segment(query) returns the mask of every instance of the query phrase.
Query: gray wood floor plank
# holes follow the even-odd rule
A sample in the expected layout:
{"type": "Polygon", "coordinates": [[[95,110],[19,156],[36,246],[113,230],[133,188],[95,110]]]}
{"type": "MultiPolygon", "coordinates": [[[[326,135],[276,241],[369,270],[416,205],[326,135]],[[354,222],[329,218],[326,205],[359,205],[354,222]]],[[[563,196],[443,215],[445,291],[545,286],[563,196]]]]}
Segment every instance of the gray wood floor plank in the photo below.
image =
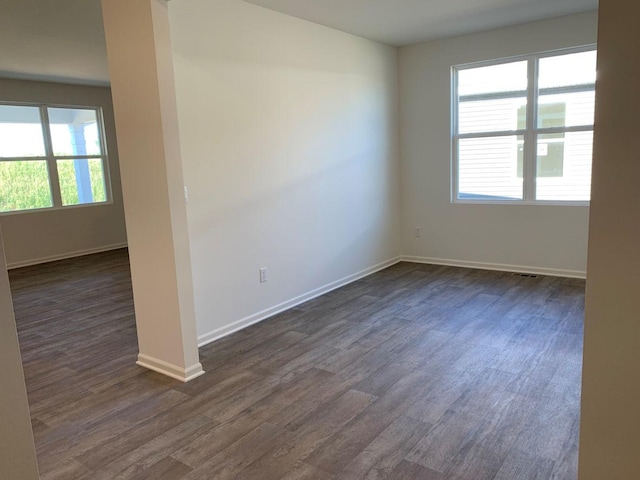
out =
{"type": "Polygon", "coordinates": [[[397,480],[456,480],[451,477],[447,477],[443,474],[406,460],[402,460],[394,469],[389,476],[390,479],[397,480]]]}
{"type": "MultiPolygon", "coordinates": [[[[139,475],[147,476],[146,470],[154,471],[155,465],[167,458],[168,454],[187,444],[204,433],[216,427],[218,423],[204,417],[195,417],[182,422],[171,429],[157,436],[146,443],[137,447],[118,457],[111,458],[111,461],[99,470],[109,472],[115,480],[125,480],[131,478],[135,478],[139,475]]],[[[188,467],[187,472],[191,471],[192,467],[188,467]]]]}
{"type": "Polygon", "coordinates": [[[282,480],[331,480],[335,477],[317,468],[311,466],[302,462],[301,462],[295,467],[282,478],[282,480]]]}
{"type": "MultiPolygon", "coordinates": [[[[523,478],[530,480],[549,480],[551,474],[554,467],[554,462],[546,459],[531,457],[524,453],[516,451],[513,451],[505,460],[493,480],[509,480],[523,478]]],[[[564,480],[571,480],[569,477],[564,480]]]]}
{"type": "Polygon", "coordinates": [[[429,431],[425,432],[424,436],[406,456],[407,460],[442,473],[447,471],[458,453],[479,426],[479,421],[475,418],[449,409],[442,417],[429,431]]]}
{"type": "Polygon", "coordinates": [[[353,390],[349,390],[343,395],[308,419],[305,423],[286,444],[280,444],[274,447],[264,455],[251,464],[244,473],[248,478],[280,478],[287,474],[298,462],[302,461],[307,457],[324,441],[334,434],[355,417],[375,400],[374,396],[353,390]]]}
{"type": "Polygon", "coordinates": [[[375,438],[367,446],[363,451],[348,464],[336,478],[345,480],[354,478],[371,479],[389,479],[391,473],[420,439],[425,431],[430,429],[431,425],[420,422],[408,417],[400,416],[375,438]]]}
{"type": "MultiPolygon", "coordinates": [[[[275,442],[288,439],[290,434],[277,426],[265,423],[259,426],[204,463],[184,477],[185,480],[208,480],[214,478],[219,480],[240,478],[247,467],[254,460],[273,447],[275,442]]],[[[253,478],[261,478],[257,476],[253,478]]]]}
{"type": "Polygon", "coordinates": [[[165,480],[180,480],[193,470],[189,467],[170,457],[165,457],[165,458],[146,469],[134,475],[123,477],[129,480],[156,480],[160,479],[165,480]]]}
{"type": "Polygon", "coordinates": [[[10,271],[10,277],[39,463],[44,480],[195,479],[325,480],[335,478],[373,478],[439,480],[576,480],[585,281],[541,276],[530,278],[499,272],[402,262],[201,348],[201,358],[207,374],[185,385],[136,366],[137,344],[127,251],[120,250],[10,271]]]}

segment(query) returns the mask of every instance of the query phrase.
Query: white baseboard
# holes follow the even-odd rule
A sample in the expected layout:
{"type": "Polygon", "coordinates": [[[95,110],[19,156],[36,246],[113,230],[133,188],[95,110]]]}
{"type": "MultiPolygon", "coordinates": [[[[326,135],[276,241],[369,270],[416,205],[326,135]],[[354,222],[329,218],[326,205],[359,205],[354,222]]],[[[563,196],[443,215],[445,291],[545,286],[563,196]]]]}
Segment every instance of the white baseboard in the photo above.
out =
{"type": "Polygon", "coordinates": [[[185,383],[190,381],[204,374],[205,373],[200,363],[193,365],[186,369],[144,354],[138,354],[138,359],[136,363],[138,365],[178,380],[185,383]]]}
{"type": "Polygon", "coordinates": [[[341,287],[389,267],[401,261],[400,257],[396,257],[373,266],[320,287],[286,301],[243,318],[223,327],[217,329],[199,336],[198,337],[198,346],[201,347],[220,339],[231,334],[267,319],[277,314],[341,287]]]}
{"type": "Polygon", "coordinates": [[[500,271],[544,275],[573,278],[586,279],[586,271],[570,270],[540,267],[492,263],[460,260],[427,257],[409,256],[402,256],[401,261],[409,262],[471,268],[500,271]]]}
{"type": "Polygon", "coordinates": [[[43,257],[28,260],[9,263],[7,265],[8,270],[45,263],[61,260],[104,252],[128,247],[126,242],[122,243],[75,251],[43,257]]]}

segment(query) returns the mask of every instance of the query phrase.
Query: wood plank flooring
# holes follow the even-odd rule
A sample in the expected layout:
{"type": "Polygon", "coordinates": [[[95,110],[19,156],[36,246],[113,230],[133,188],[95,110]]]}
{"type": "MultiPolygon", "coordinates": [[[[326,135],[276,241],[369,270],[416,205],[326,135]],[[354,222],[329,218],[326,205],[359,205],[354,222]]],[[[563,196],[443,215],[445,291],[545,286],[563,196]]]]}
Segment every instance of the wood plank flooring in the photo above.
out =
{"type": "Polygon", "coordinates": [[[201,349],[201,359],[207,374],[185,385],[134,365],[137,348],[127,250],[122,250],[11,271],[10,275],[41,475],[44,480],[184,479],[270,479],[576,480],[582,348],[584,281],[541,276],[531,279],[500,272],[402,263],[323,296],[201,349]]]}

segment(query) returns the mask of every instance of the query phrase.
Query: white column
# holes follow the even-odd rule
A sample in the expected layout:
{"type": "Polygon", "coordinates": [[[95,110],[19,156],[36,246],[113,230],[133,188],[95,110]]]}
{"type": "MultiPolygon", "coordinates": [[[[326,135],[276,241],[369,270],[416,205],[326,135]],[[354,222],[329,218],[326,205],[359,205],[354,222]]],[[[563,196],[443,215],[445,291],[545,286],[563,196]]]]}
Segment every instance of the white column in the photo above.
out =
{"type": "Polygon", "coordinates": [[[192,280],[181,157],[167,6],[163,0],[102,0],[102,4],[119,153],[128,241],[130,254],[139,348],[138,364],[183,381],[191,380],[203,373],[198,355],[192,280]]]}
{"type": "Polygon", "coordinates": [[[0,478],[5,479],[37,480],[39,477],[34,443],[21,359],[19,348],[9,283],[8,279],[1,230],[0,232],[0,363],[2,367],[0,373],[0,478]]]}
{"type": "Polygon", "coordinates": [[[640,4],[635,0],[608,0],[600,2],[594,155],[589,242],[579,469],[579,480],[637,480],[640,476],[640,89],[640,56],[636,53],[640,41],[640,4]]]}

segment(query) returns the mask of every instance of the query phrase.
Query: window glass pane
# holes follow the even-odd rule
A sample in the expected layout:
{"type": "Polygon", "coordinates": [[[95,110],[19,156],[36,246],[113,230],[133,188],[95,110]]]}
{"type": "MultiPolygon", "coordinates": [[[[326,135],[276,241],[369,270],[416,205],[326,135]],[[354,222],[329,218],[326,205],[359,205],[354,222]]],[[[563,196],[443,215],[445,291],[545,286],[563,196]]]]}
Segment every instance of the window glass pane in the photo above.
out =
{"type": "Polygon", "coordinates": [[[537,148],[536,200],[575,201],[588,201],[590,197],[592,153],[593,131],[585,132],[570,132],[559,134],[538,135],[537,148]]]}
{"type": "Polygon", "coordinates": [[[539,89],[574,86],[589,84],[594,84],[596,80],[596,62],[597,54],[595,50],[593,51],[583,52],[543,58],[539,59],[539,68],[538,81],[539,89]]]}
{"type": "Polygon", "coordinates": [[[71,155],[75,156],[90,155],[101,155],[99,130],[98,126],[96,110],[90,109],[62,108],[47,108],[48,112],[54,155],[58,156],[71,155]]]}
{"type": "Polygon", "coordinates": [[[45,151],[39,107],[0,105],[0,157],[40,157],[45,156],[45,151]]]}
{"type": "Polygon", "coordinates": [[[526,128],[526,96],[520,96],[522,97],[494,99],[474,101],[460,101],[458,114],[459,130],[459,134],[471,133],[505,131],[509,131],[526,128]]]}
{"type": "Polygon", "coordinates": [[[0,161],[0,212],[51,207],[52,203],[47,165],[46,160],[36,161],[0,161]]]}
{"type": "Polygon", "coordinates": [[[527,192],[527,200],[568,201],[588,201],[590,197],[592,144],[595,103],[596,51],[588,51],[541,58],[535,55],[526,60],[474,68],[459,68],[454,70],[457,97],[454,101],[456,120],[457,173],[458,199],[471,200],[523,200],[523,185],[534,185],[535,192],[527,192]],[[538,82],[528,82],[528,72],[535,62],[538,82]],[[530,172],[527,158],[536,151],[535,164],[530,172]],[[533,125],[528,123],[527,118],[533,110],[535,114],[533,125]],[[588,132],[567,132],[589,128],[588,132]],[[539,85],[536,91],[530,90],[535,84],[539,85]],[[528,103],[533,96],[536,103],[528,103]]]}
{"type": "Polygon", "coordinates": [[[556,134],[539,135],[537,146],[537,161],[536,172],[538,178],[545,177],[563,177],[564,167],[564,158],[565,136],[564,132],[556,134]]]}
{"type": "Polygon", "coordinates": [[[588,91],[545,95],[539,95],[538,120],[538,127],[543,128],[573,126],[593,125],[594,119],[595,97],[595,90],[588,91]]]}
{"type": "Polygon", "coordinates": [[[102,159],[75,159],[73,160],[58,160],[57,165],[62,201],[64,206],[101,202],[107,201],[106,195],[105,182],[102,159]]]}
{"type": "Polygon", "coordinates": [[[470,95],[477,95],[495,93],[525,91],[527,88],[527,61],[519,61],[491,66],[465,69],[458,70],[458,96],[462,97],[470,95]]]}
{"type": "Polygon", "coordinates": [[[470,200],[521,200],[523,196],[523,180],[522,175],[518,175],[518,151],[523,142],[523,136],[508,136],[460,139],[458,145],[459,166],[458,198],[470,200]]]}

